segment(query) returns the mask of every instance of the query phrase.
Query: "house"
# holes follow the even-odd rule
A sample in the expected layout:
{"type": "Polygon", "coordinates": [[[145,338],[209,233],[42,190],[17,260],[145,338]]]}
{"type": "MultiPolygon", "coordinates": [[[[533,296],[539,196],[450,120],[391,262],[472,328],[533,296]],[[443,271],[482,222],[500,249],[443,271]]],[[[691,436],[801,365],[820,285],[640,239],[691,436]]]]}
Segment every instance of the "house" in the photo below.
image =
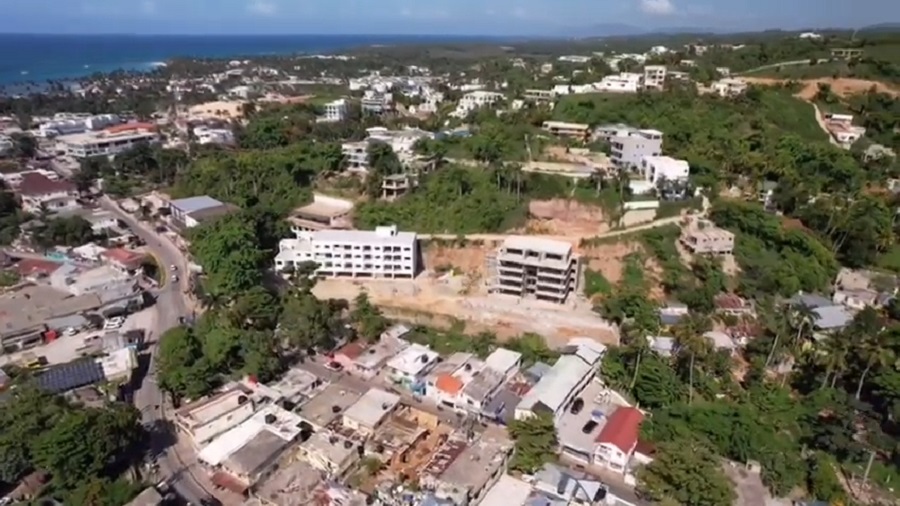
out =
{"type": "Polygon", "coordinates": [[[743,94],[748,88],[747,82],[742,79],[736,78],[723,78],[712,83],[711,90],[718,95],[722,97],[734,97],[743,94]]]}
{"type": "Polygon", "coordinates": [[[341,434],[328,430],[322,430],[315,433],[298,447],[298,455],[313,467],[328,474],[332,478],[340,477],[359,459],[360,453],[356,443],[341,434]]]}
{"type": "Polygon", "coordinates": [[[429,373],[424,382],[424,395],[435,403],[455,409],[460,393],[465,385],[462,379],[453,375],[470,360],[474,359],[474,354],[457,352],[438,363],[429,373]]]}
{"type": "Polygon", "coordinates": [[[488,428],[479,439],[470,444],[460,441],[453,441],[453,450],[443,459],[439,459],[437,454],[422,472],[419,478],[423,488],[434,490],[437,498],[452,499],[457,506],[478,505],[488,491],[505,473],[513,448],[513,444],[504,431],[494,428],[488,428]]]}
{"type": "Polygon", "coordinates": [[[732,232],[716,227],[711,221],[703,219],[690,219],[682,229],[680,241],[690,252],[696,254],[719,255],[731,254],[734,249],[734,243],[735,237],[732,232]]]}
{"type": "Polygon", "coordinates": [[[526,503],[530,506],[534,504],[558,506],[556,504],[569,505],[584,505],[603,504],[606,496],[606,489],[603,483],[593,479],[579,478],[573,473],[557,465],[548,463],[534,475],[534,488],[548,499],[538,503],[526,503]],[[556,503],[557,499],[561,503],[556,503]]]}
{"type": "Polygon", "coordinates": [[[345,411],[342,420],[342,425],[362,435],[368,436],[373,434],[396,408],[400,401],[400,396],[377,388],[372,388],[345,411]]]}
{"type": "Polygon", "coordinates": [[[190,439],[195,446],[199,447],[251,417],[255,411],[255,406],[250,395],[250,391],[239,385],[235,384],[221,392],[183,405],[175,412],[174,420],[176,428],[190,439]]]}
{"type": "Polygon", "coordinates": [[[506,474],[501,476],[497,482],[490,488],[484,497],[481,502],[481,506],[521,506],[525,504],[533,489],[532,484],[506,474]]]}
{"type": "Polygon", "coordinates": [[[844,328],[853,320],[853,313],[844,306],[836,305],[829,305],[812,308],[814,316],[813,326],[817,333],[817,339],[823,337],[825,333],[834,332],[844,328]]]}
{"type": "Polygon", "coordinates": [[[475,414],[480,414],[482,410],[501,386],[506,378],[503,374],[493,370],[484,368],[475,373],[472,380],[465,386],[460,394],[461,404],[464,409],[475,414]]]}
{"type": "Polygon", "coordinates": [[[496,348],[485,360],[485,367],[499,373],[508,379],[517,373],[522,364],[522,355],[520,353],[503,348],[496,348]]]}
{"type": "MultiPolygon", "coordinates": [[[[103,251],[100,255],[110,263],[114,267],[124,272],[133,273],[142,269],[142,264],[146,258],[146,254],[140,252],[124,249],[126,248],[114,248],[103,251]]],[[[160,266],[162,269],[166,266],[160,266]]]]}
{"type": "Polygon", "coordinates": [[[644,418],[643,412],[633,407],[620,407],[611,415],[596,439],[597,444],[594,457],[596,463],[614,471],[625,473],[638,441],[640,426],[644,418]]]}
{"type": "Polygon", "coordinates": [[[52,212],[61,212],[76,209],[80,206],[77,201],[78,194],[77,187],[71,182],[51,179],[39,173],[30,173],[23,175],[17,191],[21,199],[23,211],[34,214],[39,214],[43,211],[52,212]]]}
{"type": "Polygon", "coordinates": [[[722,293],[714,296],[714,305],[717,312],[734,316],[751,315],[755,312],[753,303],[736,294],[730,293],[722,293]]]}
{"type": "Polygon", "coordinates": [[[408,388],[413,389],[417,389],[423,375],[434,365],[440,355],[424,345],[412,344],[393,358],[389,360],[385,366],[389,378],[395,383],[400,384],[408,388]]]}
{"type": "MultiPolygon", "coordinates": [[[[350,367],[345,366],[347,371],[356,376],[366,379],[374,378],[381,370],[386,362],[404,351],[410,345],[407,341],[393,336],[398,332],[390,333],[397,328],[393,327],[382,334],[380,340],[352,359],[350,367]]],[[[348,350],[351,355],[354,353],[353,349],[348,350]]]]}
{"type": "Polygon", "coordinates": [[[551,134],[559,136],[569,137],[585,141],[589,138],[591,134],[590,125],[578,123],[571,123],[555,121],[545,121],[542,126],[543,130],[551,134]]]}
{"type": "Polygon", "coordinates": [[[178,228],[192,228],[238,210],[237,206],[221,202],[209,196],[197,196],[169,201],[168,208],[170,214],[169,219],[172,224],[178,228]]]}
{"type": "Polygon", "coordinates": [[[563,350],[563,354],[553,366],[525,396],[516,408],[515,418],[519,420],[541,413],[550,413],[557,421],[564,410],[584,389],[594,377],[606,349],[602,344],[583,338],[573,338],[571,346],[563,350]]]}
{"type": "Polygon", "coordinates": [[[660,324],[669,326],[677,324],[685,317],[689,314],[689,309],[686,304],[676,301],[671,301],[658,310],[660,318],[660,324]]]}
{"type": "Polygon", "coordinates": [[[703,334],[704,338],[711,342],[713,348],[717,351],[724,351],[730,355],[734,355],[737,349],[737,346],[731,337],[727,333],[718,331],[710,331],[703,334]]]}
{"type": "Polygon", "coordinates": [[[648,344],[651,350],[658,354],[660,357],[668,358],[674,355],[676,348],[676,342],[674,338],[662,336],[647,336],[648,344]]]}

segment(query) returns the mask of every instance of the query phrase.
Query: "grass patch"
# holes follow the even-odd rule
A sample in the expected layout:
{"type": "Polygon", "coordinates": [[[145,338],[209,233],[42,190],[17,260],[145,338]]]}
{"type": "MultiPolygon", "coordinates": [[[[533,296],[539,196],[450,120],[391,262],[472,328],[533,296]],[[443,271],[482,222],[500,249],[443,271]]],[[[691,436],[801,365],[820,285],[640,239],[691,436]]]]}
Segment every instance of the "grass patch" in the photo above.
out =
{"type": "Polygon", "coordinates": [[[702,209],[703,198],[702,196],[698,196],[692,198],[680,201],[664,201],[660,203],[655,219],[661,219],[679,216],[682,211],[689,209],[698,211],[702,209]]]}
{"type": "Polygon", "coordinates": [[[586,297],[591,298],[597,295],[609,296],[612,292],[613,286],[605,277],[602,272],[589,269],[585,269],[584,274],[584,292],[586,297]]]}
{"type": "Polygon", "coordinates": [[[885,270],[895,273],[900,273],[900,245],[893,245],[891,248],[879,256],[877,263],[878,267],[885,270]]]}

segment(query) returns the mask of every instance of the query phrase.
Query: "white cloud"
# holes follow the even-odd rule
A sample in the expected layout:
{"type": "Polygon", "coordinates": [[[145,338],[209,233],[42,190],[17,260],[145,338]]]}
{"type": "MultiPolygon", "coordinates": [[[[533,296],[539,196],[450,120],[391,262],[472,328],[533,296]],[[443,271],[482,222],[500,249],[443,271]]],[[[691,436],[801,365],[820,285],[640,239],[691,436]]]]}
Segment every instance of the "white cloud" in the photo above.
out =
{"type": "Polygon", "coordinates": [[[269,16],[275,14],[277,10],[277,5],[273,1],[269,0],[251,0],[247,7],[250,12],[260,15],[269,16]]]}
{"type": "Polygon", "coordinates": [[[675,13],[675,7],[671,0],[640,0],[640,8],[643,13],[654,15],[670,15],[675,13]]]}

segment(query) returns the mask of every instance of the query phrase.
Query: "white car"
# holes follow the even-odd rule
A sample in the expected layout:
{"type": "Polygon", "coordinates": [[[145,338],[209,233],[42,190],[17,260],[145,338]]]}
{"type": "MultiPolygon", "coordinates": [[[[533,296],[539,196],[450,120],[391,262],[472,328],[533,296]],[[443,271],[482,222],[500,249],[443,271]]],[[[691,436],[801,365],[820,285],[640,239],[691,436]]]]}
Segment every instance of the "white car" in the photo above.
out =
{"type": "Polygon", "coordinates": [[[112,330],[119,329],[124,323],[125,319],[122,317],[115,317],[107,320],[104,324],[104,330],[112,330]]]}
{"type": "Polygon", "coordinates": [[[172,272],[176,272],[178,269],[177,265],[173,264],[170,267],[170,268],[172,272]]]}

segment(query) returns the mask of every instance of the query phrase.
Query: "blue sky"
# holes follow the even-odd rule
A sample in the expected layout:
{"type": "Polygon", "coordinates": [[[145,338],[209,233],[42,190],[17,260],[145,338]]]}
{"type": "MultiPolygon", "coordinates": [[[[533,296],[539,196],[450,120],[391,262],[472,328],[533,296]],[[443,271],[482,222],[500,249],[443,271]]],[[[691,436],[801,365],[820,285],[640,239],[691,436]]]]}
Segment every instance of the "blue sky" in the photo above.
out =
{"type": "Polygon", "coordinates": [[[839,26],[848,27],[900,20],[900,0],[0,0],[3,14],[0,18],[0,32],[56,33],[247,34],[271,33],[286,34],[394,34],[565,35],[567,30],[612,23],[654,28],[665,27],[716,27],[726,29],[747,29],[839,26]]]}

